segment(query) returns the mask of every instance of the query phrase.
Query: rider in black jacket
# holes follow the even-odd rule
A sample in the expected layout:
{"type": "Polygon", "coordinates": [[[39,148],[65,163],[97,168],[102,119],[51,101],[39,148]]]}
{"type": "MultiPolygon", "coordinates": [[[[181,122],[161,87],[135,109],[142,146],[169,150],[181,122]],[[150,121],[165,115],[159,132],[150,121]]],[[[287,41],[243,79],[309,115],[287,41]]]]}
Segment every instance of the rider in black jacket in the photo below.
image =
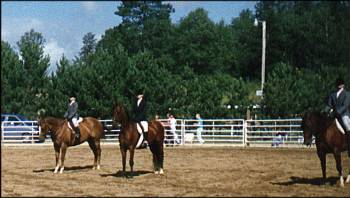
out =
{"type": "Polygon", "coordinates": [[[68,104],[67,110],[64,115],[64,116],[68,121],[74,130],[75,132],[76,141],[80,139],[80,130],[78,124],[79,115],[78,112],[78,103],[76,102],[76,98],[75,94],[70,94],[70,101],[68,104]]]}
{"type": "Polygon", "coordinates": [[[137,124],[141,124],[143,131],[144,139],[143,143],[143,147],[147,147],[148,143],[148,122],[146,114],[146,102],[143,91],[141,90],[139,90],[136,96],[136,99],[134,103],[133,114],[133,121],[137,123],[137,124]]]}

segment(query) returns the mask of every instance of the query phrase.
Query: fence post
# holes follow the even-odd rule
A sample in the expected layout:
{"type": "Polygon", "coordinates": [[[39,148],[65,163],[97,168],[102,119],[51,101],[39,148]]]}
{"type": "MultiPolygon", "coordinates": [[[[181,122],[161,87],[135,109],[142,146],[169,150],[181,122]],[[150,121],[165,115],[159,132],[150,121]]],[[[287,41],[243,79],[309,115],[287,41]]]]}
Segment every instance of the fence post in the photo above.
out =
{"type": "Polygon", "coordinates": [[[247,125],[247,121],[245,120],[243,120],[243,146],[246,146],[247,144],[247,130],[248,132],[247,125]]]}
{"type": "Polygon", "coordinates": [[[1,132],[2,144],[4,141],[4,132],[3,121],[1,124],[1,132]]]}
{"type": "Polygon", "coordinates": [[[181,145],[185,145],[185,132],[184,119],[181,119],[181,136],[182,142],[181,140],[181,145]]]}

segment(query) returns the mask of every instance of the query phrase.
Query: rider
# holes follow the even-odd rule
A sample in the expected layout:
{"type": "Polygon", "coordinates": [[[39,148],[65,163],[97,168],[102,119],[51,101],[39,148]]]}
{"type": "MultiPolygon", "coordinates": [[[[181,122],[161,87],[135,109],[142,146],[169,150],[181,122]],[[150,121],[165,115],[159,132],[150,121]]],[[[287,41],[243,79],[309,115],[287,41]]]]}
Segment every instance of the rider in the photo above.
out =
{"type": "Polygon", "coordinates": [[[67,110],[64,115],[64,117],[68,120],[70,125],[71,125],[75,132],[75,137],[78,141],[80,138],[80,131],[78,123],[79,114],[78,116],[78,104],[76,101],[76,95],[74,94],[70,94],[70,99],[69,97],[70,102],[69,102],[67,110]]]}
{"type": "Polygon", "coordinates": [[[328,98],[327,105],[330,109],[328,110],[329,114],[334,115],[341,123],[346,132],[348,144],[348,154],[350,158],[350,114],[349,110],[350,104],[350,92],[346,91],[344,88],[344,81],[341,77],[336,80],[337,91],[334,92],[330,94],[328,98]]]}
{"type": "Polygon", "coordinates": [[[134,103],[133,114],[133,121],[137,123],[142,125],[144,138],[142,145],[144,148],[148,146],[148,122],[146,116],[146,102],[143,91],[141,90],[139,90],[136,94],[136,99],[134,103]]]}

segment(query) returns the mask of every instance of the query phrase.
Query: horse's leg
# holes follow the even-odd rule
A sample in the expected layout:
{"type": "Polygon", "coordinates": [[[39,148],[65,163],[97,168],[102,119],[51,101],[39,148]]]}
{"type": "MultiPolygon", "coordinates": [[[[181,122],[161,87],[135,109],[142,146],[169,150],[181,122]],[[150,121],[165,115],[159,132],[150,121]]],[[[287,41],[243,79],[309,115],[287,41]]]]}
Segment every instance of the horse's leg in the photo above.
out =
{"type": "Polygon", "coordinates": [[[350,169],[346,180],[345,183],[350,183],[350,169]]]}
{"type": "Polygon", "coordinates": [[[59,157],[61,157],[60,172],[62,175],[64,168],[64,161],[67,148],[67,147],[68,146],[63,143],[61,146],[61,153],[60,151],[61,156],[59,157]]]}
{"type": "Polygon", "coordinates": [[[336,162],[336,166],[338,173],[339,178],[340,176],[340,186],[343,187],[344,187],[344,181],[342,173],[341,158],[341,153],[339,152],[335,152],[334,155],[336,162]]]}
{"type": "Polygon", "coordinates": [[[100,170],[100,166],[101,152],[100,141],[98,140],[99,141],[95,141],[96,148],[97,150],[97,169],[100,170]]]}
{"type": "Polygon", "coordinates": [[[130,157],[129,162],[131,173],[130,171],[131,178],[133,175],[133,171],[134,159],[134,155],[135,147],[130,147],[129,153],[130,151],[130,157]]]}
{"type": "Polygon", "coordinates": [[[159,174],[164,174],[163,167],[164,156],[163,145],[162,143],[157,143],[158,145],[158,150],[157,148],[158,152],[158,158],[157,156],[158,160],[158,166],[160,167],[159,174]]]}
{"type": "Polygon", "coordinates": [[[56,162],[56,166],[54,172],[55,173],[57,173],[59,168],[59,162],[60,150],[59,146],[54,144],[55,156],[56,162]]]}
{"type": "Polygon", "coordinates": [[[153,158],[154,172],[155,174],[159,174],[159,169],[157,155],[155,154],[153,154],[153,158]]]}
{"type": "Polygon", "coordinates": [[[94,160],[93,169],[96,169],[97,165],[97,161],[98,155],[96,146],[94,140],[90,139],[88,141],[89,146],[93,152],[94,156],[94,160]]]}
{"type": "Polygon", "coordinates": [[[125,173],[126,169],[125,170],[126,162],[126,153],[127,149],[126,149],[121,146],[120,149],[122,157],[122,161],[123,175],[125,175],[126,171],[125,173]]]}
{"type": "Polygon", "coordinates": [[[317,153],[321,163],[322,174],[323,178],[321,184],[325,184],[326,178],[326,154],[324,152],[320,151],[317,152],[317,153]]]}
{"type": "Polygon", "coordinates": [[[153,155],[153,160],[154,172],[155,174],[159,174],[159,169],[157,157],[156,152],[156,150],[153,142],[151,145],[150,143],[150,149],[153,155]]]}

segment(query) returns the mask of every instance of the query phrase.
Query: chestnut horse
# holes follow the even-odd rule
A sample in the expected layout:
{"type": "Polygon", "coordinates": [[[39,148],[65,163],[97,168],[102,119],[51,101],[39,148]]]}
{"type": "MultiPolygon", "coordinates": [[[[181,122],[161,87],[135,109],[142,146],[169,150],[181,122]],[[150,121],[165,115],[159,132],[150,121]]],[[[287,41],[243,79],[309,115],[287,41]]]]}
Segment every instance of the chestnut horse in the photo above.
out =
{"type": "Polygon", "coordinates": [[[56,165],[54,173],[57,173],[60,167],[60,173],[63,173],[64,167],[64,161],[67,148],[71,146],[75,146],[87,141],[90,147],[94,154],[94,162],[93,169],[100,169],[100,160],[101,156],[100,139],[104,133],[104,126],[96,118],[90,117],[85,117],[79,125],[80,131],[80,139],[75,141],[75,136],[71,129],[69,128],[67,120],[62,118],[49,117],[45,117],[38,120],[38,125],[40,128],[40,132],[39,139],[41,142],[45,141],[45,136],[47,132],[50,132],[52,141],[54,146],[55,153],[56,159],[56,165]],[[60,161],[58,160],[60,156],[60,161]]]}
{"type": "MultiPolygon", "coordinates": [[[[119,138],[120,149],[122,157],[123,175],[127,176],[125,171],[126,161],[126,155],[128,149],[130,153],[129,163],[131,170],[131,177],[133,173],[134,157],[134,153],[140,134],[137,130],[137,126],[136,123],[131,121],[128,114],[122,105],[116,103],[113,107],[113,127],[117,122],[121,124],[121,128],[119,138]]],[[[153,120],[148,123],[149,130],[148,128],[148,139],[149,147],[153,155],[153,160],[154,170],[155,174],[163,174],[163,166],[164,154],[163,150],[164,136],[164,127],[159,121],[153,120]]]]}
{"type": "MultiPolygon", "coordinates": [[[[347,147],[346,135],[342,134],[337,127],[335,119],[330,118],[326,115],[321,113],[315,112],[307,113],[303,116],[302,121],[301,127],[303,131],[304,139],[304,144],[310,146],[312,142],[312,136],[315,136],[315,140],[317,151],[318,156],[321,162],[322,173],[323,175],[323,179],[322,183],[325,183],[326,177],[326,153],[333,153],[336,162],[336,166],[340,179],[340,186],[344,187],[344,180],[342,174],[341,156],[341,152],[346,151],[347,147]]],[[[346,180],[346,184],[350,182],[350,170],[346,180]]]]}

